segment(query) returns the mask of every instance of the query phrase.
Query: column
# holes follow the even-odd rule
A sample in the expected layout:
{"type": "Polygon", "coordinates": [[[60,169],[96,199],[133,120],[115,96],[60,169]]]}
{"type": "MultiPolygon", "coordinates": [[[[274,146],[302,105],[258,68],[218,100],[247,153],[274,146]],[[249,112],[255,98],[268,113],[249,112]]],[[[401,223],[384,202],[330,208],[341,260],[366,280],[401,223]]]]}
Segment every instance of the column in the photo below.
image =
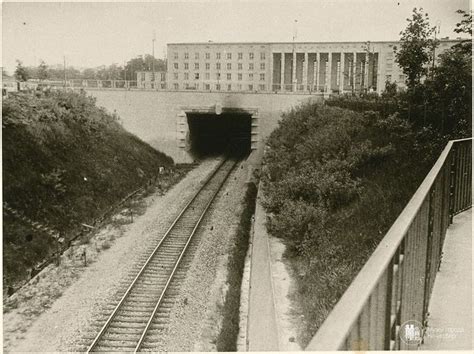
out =
{"type": "Polygon", "coordinates": [[[274,56],[272,51],[270,51],[270,57],[268,62],[267,60],[267,64],[269,61],[269,75],[266,74],[266,80],[268,83],[268,85],[266,85],[266,91],[269,92],[273,92],[274,76],[274,69],[273,71],[274,63],[274,56]]]}
{"type": "Polygon", "coordinates": [[[332,75],[332,52],[329,52],[328,55],[328,69],[326,73],[326,92],[331,93],[332,75]]]}
{"type": "Polygon", "coordinates": [[[281,87],[280,89],[283,93],[285,90],[284,86],[284,82],[285,64],[285,53],[281,53],[281,87]]]}
{"type": "Polygon", "coordinates": [[[357,57],[356,52],[353,52],[352,70],[352,88],[353,92],[355,92],[356,78],[356,61],[357,57]]]}
{"type": "Polygon", "coordinates": [[[383,51],[379,51],[381,52],[378,52],[377,71],[377,92],[380,94],[384,89],[384,76],[382,71],[383,69],[381,65],[381,63],[386,61],[383,51]]]}
{"type": "Polygon", "coordinates": [[[341,52],[340,67],[340,83],[339,92],[342,94],[344,91],[344,76],[345,58],[345,53],[343,52],[341,52]]]}
{"type": "Polygon", "coordinates": [[[304,54],[303,77],[304,92],[305,91],[307,91],[308,75],[309,69],[308,71],[309,65],[308,58],[308,54],[306,51],[304,54]]]}
{"type": "Polygon", "coordinates": [[[321,53],[317,52],[316,57],[315,68],[314,73],[315,71],[315,78],[314,83],[316,86],[316,91],[319,92],[319,77],[320,59],[320,54],[321,53]]]}
{"type": "Polygon", "coordinates": [[[293,51],[292,68],[292,91],[295,92],[296,92],[296,56],[296,51],[293,51]]]}
{"type": "Polygon", "coordinates": [[[367,89],[368,91],[369,85],[369,55],[366,51],[365,57],[365,61],[364,76],[365,76],[364,81],[365,86],[367,89]]]}

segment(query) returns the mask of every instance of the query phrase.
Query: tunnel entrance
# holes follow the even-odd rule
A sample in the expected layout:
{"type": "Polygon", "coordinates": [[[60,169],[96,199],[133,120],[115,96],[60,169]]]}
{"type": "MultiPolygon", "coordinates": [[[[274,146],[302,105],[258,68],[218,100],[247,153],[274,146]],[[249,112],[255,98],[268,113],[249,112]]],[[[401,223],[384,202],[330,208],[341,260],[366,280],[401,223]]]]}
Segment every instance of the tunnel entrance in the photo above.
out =
{"type": "Polygon", "coordinates": [[[241,156],[250,153],[251,145],[251,121],[252,115],[244,112],[224,112],[219,115],[212,113],[186,113],[189,130],[189,145],[191,149],[191,154],[195,157],[200,158],[208,156],[226,155],[241,156]]]}

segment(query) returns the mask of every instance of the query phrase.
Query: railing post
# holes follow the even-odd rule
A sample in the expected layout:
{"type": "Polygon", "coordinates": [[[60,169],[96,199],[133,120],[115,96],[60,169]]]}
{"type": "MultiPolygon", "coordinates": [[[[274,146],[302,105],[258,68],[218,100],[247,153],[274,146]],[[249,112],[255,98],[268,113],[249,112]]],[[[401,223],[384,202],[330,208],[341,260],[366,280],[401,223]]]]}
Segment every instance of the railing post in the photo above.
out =
{"type": "Polygon", "coordinates": [[[429,194],[429,204],[428,227],[428,237],[427,241],[425,275],[424,293],[423,304],[423,313],[422,311],[423,327],[426,328],[427,326],[427,317],[428,307],[430,295],[431,285],[431,267],[438,265],[433,264],[432,253],[433,241],[434,233],[433,235],[434,225],[434,215],[435,213],[434,208],[436,189],[436,183],[435,183],[429,194]]]}
{"type": "Polygon", "coordinates": [[[449,193],[449,224],[453,223],[454,212],[455,200],[455,191],[456,169],[456,147],[457,146],[453,145],[452,150],[450,154],[450,170],[449,193]]]}
{"type": "Polygon", "coordinates": [[[387,270],[386,293],[385,313],[384,334],[383,350],[390,350],[390,346],[392,335],[391,323],[392,309],[392,305],[393,293],[392,295],[393,287],[393,279],[394,261],[393,257],[390,262],[389,267],[387,270]]]}

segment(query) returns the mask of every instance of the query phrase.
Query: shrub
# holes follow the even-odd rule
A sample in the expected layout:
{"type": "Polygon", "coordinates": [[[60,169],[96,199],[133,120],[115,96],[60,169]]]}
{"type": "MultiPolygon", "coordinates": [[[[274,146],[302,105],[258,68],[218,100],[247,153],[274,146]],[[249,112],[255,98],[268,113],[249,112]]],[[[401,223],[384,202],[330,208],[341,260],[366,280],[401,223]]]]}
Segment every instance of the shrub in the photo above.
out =
{"type": "Polygon", "coordinates": [[[284,114],[278,128],[269,136],[262,172],[264,199],[263,204],[270,216],[267,225],[269,231],[272,235],[282,238],[287,246],[285,256],[289,259],[297,279],[297,290],[295,294],[305,318],[298,340],[305,346],[350,283],[402,209],[424,177],[439,152],[439,145],[436,140],[426,143],[436,135],[429,129],[418,131],[397,113],[387,115],[381,112],[377,97],[363,98],[371,101],[366,105],[360,98],[340,97],[337,103],[346,102],[348,107],[361,104],[357,109],[351,110],[316,104],[303,105],[284,114]]]}

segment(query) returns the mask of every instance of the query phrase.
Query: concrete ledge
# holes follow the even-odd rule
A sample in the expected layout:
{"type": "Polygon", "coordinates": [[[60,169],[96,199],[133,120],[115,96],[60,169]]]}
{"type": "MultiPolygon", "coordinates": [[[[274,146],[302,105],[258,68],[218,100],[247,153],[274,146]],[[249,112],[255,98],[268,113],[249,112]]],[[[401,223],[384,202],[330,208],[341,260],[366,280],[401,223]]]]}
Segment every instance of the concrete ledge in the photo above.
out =
{"type": "Polygon", "coordinates": [[[248,351],[279,351],[279,335],[274,295],[270,265],[270,254],[268,244],[268,237],[265,225],[266,215],[261,204],[261,192],[259,188],[257,200],[255,215],[251,265],[250,278],[249,312],[248,319],[248,351]]]}
{"type": "Polygon", "coordinates": [[[436,278],[429,306],[428,327],[426,331],[424,343],[421,347],[422,350],[472,350],[474,346],[472,332],[472,212],[472,208],[454,217],[453,223],[448,229],[443,249],[443,256],[441,266],[436,278]]]}

